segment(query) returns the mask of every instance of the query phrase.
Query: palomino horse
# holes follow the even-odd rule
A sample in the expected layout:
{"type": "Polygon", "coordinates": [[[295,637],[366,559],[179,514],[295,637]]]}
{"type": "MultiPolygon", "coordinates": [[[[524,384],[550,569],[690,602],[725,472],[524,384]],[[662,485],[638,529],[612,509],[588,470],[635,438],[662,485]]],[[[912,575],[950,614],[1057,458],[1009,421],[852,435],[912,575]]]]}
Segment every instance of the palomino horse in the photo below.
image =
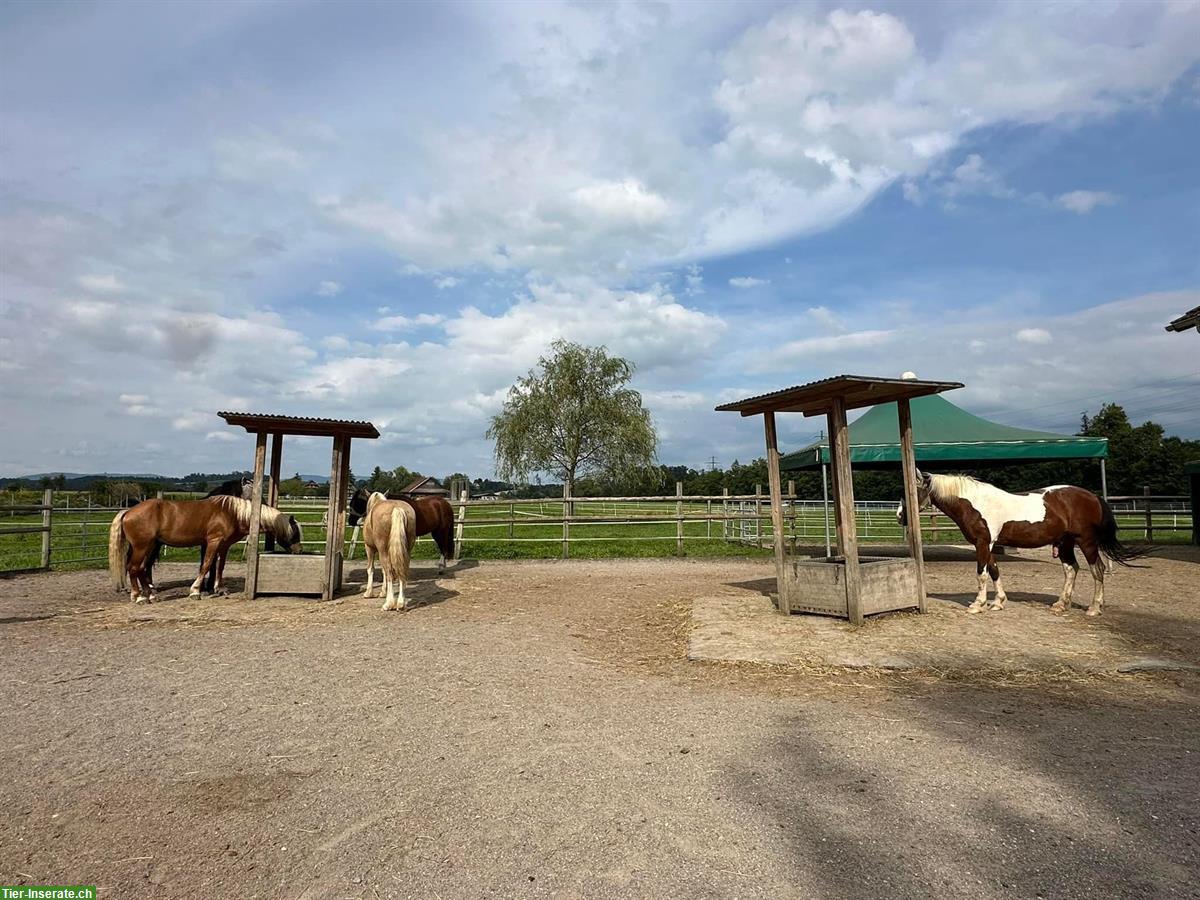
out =
{"type": "Polygon", "coordinates": [[[405,587],[410,571],[411,550],[416,537],[416,515],[412,506],[405,501],[388,499],[384,494],[376,492],[369,495],[363,523],[363,535],[367,558],[368,580],[364,598],[373,597],[375,557],[379,557],[384,578],[385,601],[381,609],[385,611],[406,608],[405,587]],[[398,587],[398,599],[393,593],[398,587]]]}
{"type": "MultiPolygon", "coordinates": [[[[229,548],[249,533],[252,504],[242,498],[222,496],[209,499],[180,501],[148,500],[131,509],[117,514],[110,528],[108,556],[110,574],[114,587],[123,588],[127,575],[131,602],[151,602],[156,599],[154,586],[147,574],[148,563],[154,559],[162,545],[181,547],[200,546],[205,547],[205,556],[199,574],[191,586],[189,596],[199,596],[204,579],[210,569],[216,568],[216,589],[223,590],[223,570],[229,548]]],[[[302,530],[294,518],[264,504],[261,508],[261,521],[283,548],[292,552],[301,551],[302,530]]]]}
{"type": "MultiPolygon", "coordinates": [[[[454,517],[453,508],[445,498],[438,496],[417,497],[413,495],[388,493],[383,496],[388,499],[402,499],[411,505],[416,515],[416,536],[431,534],[440,552],[439,573],[444,572],[447,562],[455,560],[454,517]]],[[[370,494],[365,487],[359,487],[349,502],[348,524],[353,528],[365,515],[370,494]]]]}
{"type": "MultiPolygon", "coordinates": [[[[239,497],[248,501],[252,499],[253,483],[252,479],[243,477],[228,480],[208,492],[204,498],[223,496],[239,497]]],[[[202,590],[213,594],[216,589],[216,566],[210,570],[202,590]]],[[[200,550],[199,566],[203,565],[205,551],[203,545],[200,550]]],[[[149,567],[147,573],[152,587],[153,581],[149,567]]]]}
{"type": "MultiPolygon", "coordinates": [[[[978,595],[967,612],[980,612],[987,602],[988,577],[995,581],[996,595],[989,608],[1001,610],[1007,598],[992,549],[996,544],[1027,549],[1052,545],[1064,568],[1065,583],[1059,600],[1051,607],[1057,611],[1069,610],[1079,566],[1074,553],[1076,545],[1083,552],[1095,581],[1094,597],[1086,615],[1101,615],[1104,598],[1105,555],[1124,566],[1143,555],[1123,545],[1117,538],[1117,523],[1105,500],[1082,488],[1062,485],[1048,487],[1024,494],[1012,494],[968,476],[918,473],[918,509],[932,504],[956,522],[965,538],[977,548],[978,595]]],[[[896,515],[902,525],[908,524],[902,503],[896,515]]]]}

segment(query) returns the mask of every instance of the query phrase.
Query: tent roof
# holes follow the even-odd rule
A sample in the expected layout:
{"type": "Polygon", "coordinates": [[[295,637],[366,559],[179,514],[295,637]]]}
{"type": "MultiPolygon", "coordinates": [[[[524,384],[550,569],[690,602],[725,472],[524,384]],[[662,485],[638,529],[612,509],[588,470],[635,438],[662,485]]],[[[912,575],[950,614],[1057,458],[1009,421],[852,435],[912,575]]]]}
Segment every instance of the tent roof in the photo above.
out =
{"type": "MultiPolygon", "coordinates": [[[[911,399],[910,404],[916,458],[918,462],[993,463],[1083,458],[1092,459],[1107,457],[1107,438],[1077,437],[1013,427],[989,421],[965,411],[941,396],[932,395],[911,399]]],[[[851,461],[856,466],[889,466],[900,461],[899,430],[896,404],[891,403],[873,407],[849,426],[851,461]]],[[[827,439],[781,457],[781,469],[814,468],[830,461],[827,439]]]]}

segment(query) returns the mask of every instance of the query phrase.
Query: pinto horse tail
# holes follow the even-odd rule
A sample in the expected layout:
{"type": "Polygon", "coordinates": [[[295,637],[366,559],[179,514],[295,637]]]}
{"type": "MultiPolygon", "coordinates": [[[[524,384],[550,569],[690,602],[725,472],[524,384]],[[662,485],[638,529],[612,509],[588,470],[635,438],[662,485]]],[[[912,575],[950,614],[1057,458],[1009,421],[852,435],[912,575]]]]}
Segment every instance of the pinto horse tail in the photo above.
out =
{"type": "Polygon", "coordinates": [[[1149,545],[1130,547],[1122,543],[1118,538],[1118,526],[1112,509],[1104,499],[1099,498],[1102,509],[1101,523],[1097,526],[1095,534],[1099,549],[1111,560],[1123,566],[1137,568],[1146,568],[1146,566],[1134,565],[1132,561],[1147,556],[1153,547],[1149,545]]]}
{"type": "Polygon", "coordinates": [[[399,577],[402,584],[406,584],[409,580],[410,568],[410,540],[408,530],[410,524],[407,512],[403,506],[398,505],[392,510],[388,552],[390,566],[399,577]]]}
{"type": "Polygon", "coordinates": [[[110,527],[108,546],[108,559],[110,579],[114,588],[122,591],[126,586],[126,580],[127,576],[126,567],[130,549],[130,545],[123,531],[123,521],[127,511],[123,510],[115,516],[110,527]]]}

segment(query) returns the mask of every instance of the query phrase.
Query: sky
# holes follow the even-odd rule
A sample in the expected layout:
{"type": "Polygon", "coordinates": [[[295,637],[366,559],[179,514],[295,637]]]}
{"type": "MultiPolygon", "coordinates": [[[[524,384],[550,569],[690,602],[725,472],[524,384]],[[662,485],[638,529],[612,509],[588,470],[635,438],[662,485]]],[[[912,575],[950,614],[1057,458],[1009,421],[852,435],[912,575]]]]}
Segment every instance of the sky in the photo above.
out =
{"type": "MultiPolygon", "coordinates": [[[[373,420],[383,438],[354,444],[353,470],[401,466],[431,474],[493,472],[492,447],[483,434],[509,390],[558,337],[604,347],[637,365],[635,381],[660,433],[659,461],[701,468],[764,455],[758,422],[712,411],[719,403],[840,373],[946,379],[966,384],[947,399],[1001,423],[1073,433],[1082,413],[1111,400],[1181,436],[1200,437],[1200,335],[1165,333],[1164,324],[1200,302],[1200,10],[1198,2],[1022,4],[852,3],[26,3],[0,3],[0,476],[52,471],[185,473],[249,468],[253,439],[215,416],[223,409],[373,420]]],[[[328,472],[329,441],[289,438],[284,471],[328,472]]],[[[785,415],[779,424],[782,448],[794,449],[819,432],[820,421],[785,415]]]]}

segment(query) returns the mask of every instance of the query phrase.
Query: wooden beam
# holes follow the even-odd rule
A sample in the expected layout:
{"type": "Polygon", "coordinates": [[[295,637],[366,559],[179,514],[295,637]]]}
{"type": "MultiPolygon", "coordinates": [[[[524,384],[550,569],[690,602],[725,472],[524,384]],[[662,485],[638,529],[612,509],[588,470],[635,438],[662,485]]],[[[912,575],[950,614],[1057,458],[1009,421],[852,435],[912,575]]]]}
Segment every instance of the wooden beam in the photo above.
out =
{"type": "Polygon", "coordinates": [[[838,471],[835,463],[837,450],[836,443],[838,439],[834,427],[834,419],[832,412],[827,418],[827,432],[829,436],[829,442],[830,462],[829,467],[830,483],[829,487],[833,500],[835,547],[837,557],[843,557],[845,553],[842,538],[842,518],[841,511],[838,501],[839,494],[838,471]]]}
{"type": "Polygon", "coordinates": [[[844,552],[845,577],[848,615],[852,624],[860,625],[864,622],[861,599],[861,575],[859,567],[853,485],[845,407],[840,398],[836,398],[831,411],[831,438],[835,438],[834,468],[837,473],[836,484],[836,500],[840,514],[838,526],[839,540],[844,552]]]}
{"type": "Polygon", "coordinates": [[[341,470],[339,480],[337,506],[337,529],[335,541],[336,551],[336,560],[334,566],[333,591],[334,595],[342,587],[343,560],[345,549],[345,528],[349,490],[351,486],[349,482],[352,439],[348,434],[344,439],[341,470]]]}
{"type": "Polygon", "coordinates": [[[244,594],[249,599],[254,599],[257,593],[259,555],[258,540],[261,529],[262,490],[264,477],[267,432],[257,432],[256,438],[254,472],[252,486],[250,528],[247,536],[246,557],[246,575],[244,594]]]}
{"type": "Polygon", "coordinates": [[[780,614],[791,615],[791,590],[786,568],[784,527],[780,473],[780,456],[778,448],[775,416],[773,412],[766,412],[764,418],[765,440],[766,444],[774,554],[777,578],[778,607],[780,614]]]}
{"type": "Polygon", "coordinates": [[[344,437],[339,434],[334,437],[331,461],[331,471],[329,487],[329,499],[326,516],[325,566],[323,570],[321,595],[323,600],[332,600],[334,592],[334,576],[333,569],[334,543],[336,532],[337,517],[334,508],[334,500],[341,471],[341,461],[344,437]]]}
{"type": "Polygon", "coordinates": [[[904,399],[897,402],[901,452],[901,460],[904,491],[904,505],[908,524],[907,531],[907,538],[910,554],[916,565],[917,600],[919,612],[926,613],[926,594],[921,527],[918,500],[918,487],[916,477],[915,455],[910,405],[909,400],[904,399]]]}
{"type": "MultiPolygon", "coordinates": [[[[273,433],[272,438],[270,461],[270,475],[266,502],[268,506],[277,507],[278,501],[283,433],[273,433]]],[[[265,548],[269,553],[275,549],[275,539],[273,533],[267,533],[265,541],[265,548]]]]}

